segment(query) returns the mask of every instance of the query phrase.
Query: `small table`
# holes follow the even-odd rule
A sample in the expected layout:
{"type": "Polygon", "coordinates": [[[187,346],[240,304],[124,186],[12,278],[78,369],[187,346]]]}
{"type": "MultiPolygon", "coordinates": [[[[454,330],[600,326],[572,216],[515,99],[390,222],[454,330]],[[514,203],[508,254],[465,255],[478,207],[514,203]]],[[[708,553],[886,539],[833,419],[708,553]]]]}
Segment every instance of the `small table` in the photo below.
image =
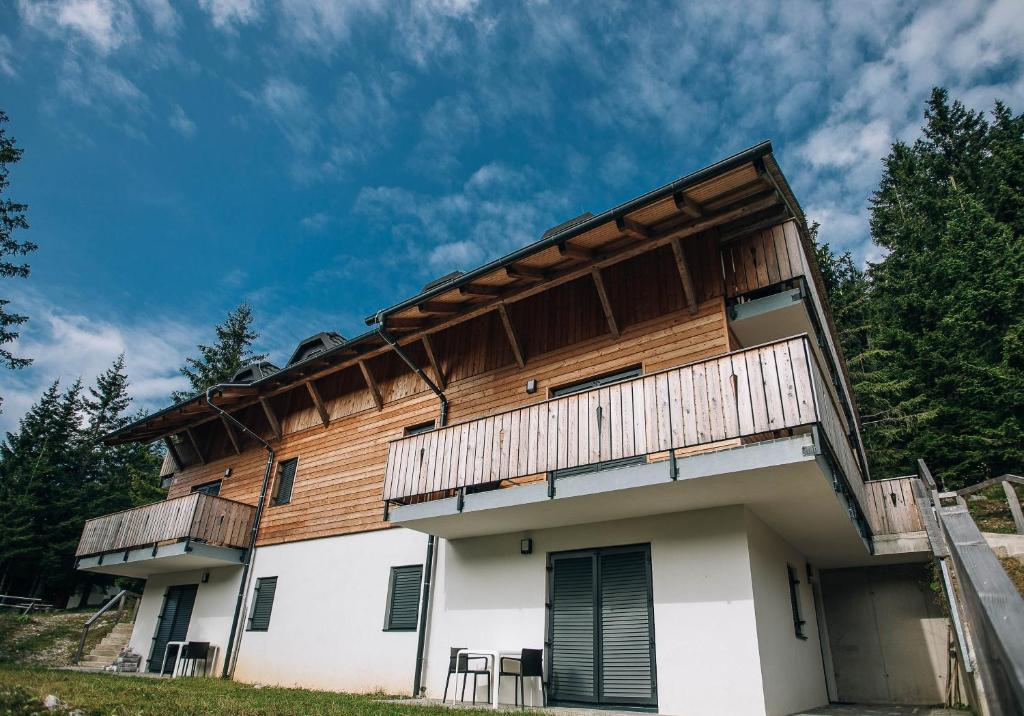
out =
{"type": "Polygon", "coordinates": [[[467,648],[459,651],[458,655],[466,654],[469,658],[476,657],[484,657],[488,659],[490,666],[490,672],[492,700],[492,706],[495,710],[499,708],[499,685],[497,680],[499,671],[500,661],[501,657],[515,657],[517,658],[521,656],[521,649],[511,650],[496,650],[484,648],[467,648]]]}

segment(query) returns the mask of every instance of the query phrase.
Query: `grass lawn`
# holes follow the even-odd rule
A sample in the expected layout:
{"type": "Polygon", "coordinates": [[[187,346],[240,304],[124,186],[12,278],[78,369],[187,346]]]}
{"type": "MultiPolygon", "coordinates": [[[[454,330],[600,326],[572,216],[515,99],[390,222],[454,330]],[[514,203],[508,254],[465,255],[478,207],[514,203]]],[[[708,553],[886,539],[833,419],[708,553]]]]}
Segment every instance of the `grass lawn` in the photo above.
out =
{"type": "MultiPolygon", "coordinates": [[[[1002,485],[995,485],[966,498],[969,512],[982,532],[1006,533],[1013,534],[1016,530],[1002,485]]],[[[1024,486],[1014,485],[1019,498],[1024,502],[1024,486]]]]}
{"type": "MultiPolygon", "coordinates": [[[[0,715],[27,716],[45,712],[35,700],[41,700],[51,693],[72,707],[79,708],[90,716],[117,716],[189,714],[284,716],[307,715],[441,716],[453,712],[441,707],[380,703],[377,696],[343,694],[310,690],[265,687],[261,688],[216,678],[157,679],[97,673],[68,672],[41,668],[0,665],[0,715]]],[[[495,716],[492,710],[458,709],[457,716],[495,716]]]]}

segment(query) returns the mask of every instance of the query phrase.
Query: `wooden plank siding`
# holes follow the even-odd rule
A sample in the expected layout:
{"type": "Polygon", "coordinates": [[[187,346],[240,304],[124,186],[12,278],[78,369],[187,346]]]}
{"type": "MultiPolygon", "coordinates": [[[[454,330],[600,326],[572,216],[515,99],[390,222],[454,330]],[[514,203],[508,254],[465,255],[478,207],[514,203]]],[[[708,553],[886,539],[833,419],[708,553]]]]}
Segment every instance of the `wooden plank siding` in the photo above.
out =
{"type": "Polygon", "coordinates": [[[758,231],[721,245],[721,253],[726,295],[730,298],[762,289],[801,276],[809,276],[809,268],[804,257],[796,224],[791,221],[758,231]]]}
{"type": "MultiPolygon", "coordinates": [[[[383,498],[399,499],[536,475],[540,473],[664,451],[709,444],[837,420],[829,393],[815,394],[821,381],[807,338],[798,337],[650,374],[624,382],[543,402],[391,442],[383,498]],[[818,410],[818,400],[829,401],[818,410]]],[[[848,443],[826,426],[826,431],[838,456],[850,451],[848,443]]],[[[838,458],[852,483],[861,480],[855,461],[838,458]]]]}
{"type": "Polygon", "coordinates": [[[76,552],[76,556],[123,550],[190,538],[216,545],[246,548],[255,513],[255,506],[201,493],[192,493],[184,496],[88,520],[85,525],[76,552]]]}
{"type": "Polygon", "coordinates": [[[873,534],[894,534],[924,531],[925,527],[917,503],[913,488],[914,475],[889,479],[865,482],[866,502],[864,506],[873,534]]]}
{"type": "MultiPolygon", "coordinates": [[[[546,399],[549,388],[640,364],[647,373],[725,353],[728,345],[720,266],[713,239],[701,237],[688,250],[700,302],[697,314],[690,315],[669,251],[663,256],[642,255],[604,271],[605,285],[622,331],[618,340],[610,335],[592,279],[587,276],[512,305],[508,312],[523,340],[527,363],[522,370],[516,365],[499,316],[492,312],[432,335],[432,349],[448,383],[446,393],[450,402],[449,422],[460,422],[546,399]],[[537,393],[525,393],[528,379],[537,380],[537,393]]],[[[285,435],[273,443],[278,460],[299,458],[291,503],[266,508],[261,524],[260,545],[384,528],[381,494],[390,440],[401,437],[405,428],[437,418],[438,398],[392,353],[368,361],[383,396],[383,410],[377,411],[359,369],[347,369],[317,381],[331,420],[326,429],[306,390],[295,390],[269,401],[285,435]]],[[[233,474],[222,481],[221,496],[255,503],[267,454],[250,439],[239,456],[225,439],[223,448],[210,449],[208,464],[191,466],[176,475],[168,496],[185,495],[193,486],[220,477],[228,466],[233,474]]],[[[242,421],[273,441],[272,429],[260,405],[238,414],[242,421]]],[[[420,342],[404,347],[413,359],[425,367],[429,362],[420,342]]],[[[489,436],[473,434],[472,440],[485,440],[489,436]]]]}
{"type": "MultiPolygon", "coordinates": [[[[763,378],[762,363],[737,365],[732,356],[698,370],[661,372],[727,354],[730,350],[722,256],[712,231],[683,240],[698,304],[691,315],[671,248],[664,245],[602,269],[603,283],[621,335],[612,337],[599,294],[590,274],[507,304],[507,314],[521,340],[525,367],[517,365],[501,318],[496,309],[431,334],[432,360],[419,340],[402,347],[421,367],[435,366],[445,376],[450,422],[461,427],[427,433],[420,439],[427,454],[427,470],[451,480],[482,474],[523,481],[534,479],[551,463],[569,466],[639,454],[663,453],[673,444],[684,452],[705,450],[771,434],[801,416],[800,403],[786,416],[788,395],[812,395],[816,405],[827,397],[822,377],[773,355],[764,357],[765,365],[787,377],[778,392],[737,392],[736,381],[763,378]],[[608,388],[576,404],[576,411],[547,408],[551,389],[636,366],[659,377],[628,394],[608,388]],[[621,415],[620,428],[606,432],[603,415],[621,415]],[[647,419],[647,404],[659,405],[658,422],[647,419]],[[567,431],[579,436],[575,442],[557,439],[567,431]],[[526,393],[527,380],[536,380],[537,392],[526,393]],[[684,419],[672,421],[673,410],[683,410],[684,419]],[[683,396],[701,396],[696,404],[683,396]]],[[[299,458],[290,503],[265,507],[258,544],[267,545],[385,528],[382,500],[386,472],[391,486],[389,447],[407,428],[438,418],[438,399],[393,351],[366,359],[366,365],[378,388],[383,406],[378,410],[361,369],[353,365],[316,379],[327,423],[303,385],[235,412],[237,418],[273,444],[277,461],[299,458]]],[[[194,432],[207,463],[190,465],[175,475],[168,497],[186,496],[192,487],[224,476],[220,496],[252,504],[257,501],[267,454],[253,439],[238,433],[239,455],[218,420],[195,425],[194,432]]],[[[829,440],[845,440],[843,416],[833,410],[829,440]]],[[[855,461],[846,460],[851,482],[860,483],[855,461]]]]}

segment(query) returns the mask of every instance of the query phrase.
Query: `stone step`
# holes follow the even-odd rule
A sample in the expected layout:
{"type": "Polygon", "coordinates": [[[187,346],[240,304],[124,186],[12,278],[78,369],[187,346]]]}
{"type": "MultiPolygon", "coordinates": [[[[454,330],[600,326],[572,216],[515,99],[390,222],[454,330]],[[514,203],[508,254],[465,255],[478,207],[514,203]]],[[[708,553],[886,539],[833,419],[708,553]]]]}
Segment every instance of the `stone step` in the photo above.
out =
{"type": "Polygon", "coordinates": [[[106,656],[115,657],[120,653],[122,646],[112,646],[108,647],[97,647],[90,652],[91,655],[101,656],[106,657],[106,656]]]}

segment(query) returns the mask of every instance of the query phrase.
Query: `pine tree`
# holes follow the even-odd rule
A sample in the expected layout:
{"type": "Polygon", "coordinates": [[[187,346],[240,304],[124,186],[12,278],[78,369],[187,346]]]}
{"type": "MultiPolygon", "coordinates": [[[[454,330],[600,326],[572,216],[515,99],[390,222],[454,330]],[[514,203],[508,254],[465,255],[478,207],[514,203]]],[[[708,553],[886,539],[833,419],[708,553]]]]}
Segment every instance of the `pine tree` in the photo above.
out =
{"type": "Polygon", "coordinates": [[[842,327],[844,331],[863,320],[864,342],[847,352],[855,371],[859,361],[874,365],[854,384],[864,420],[865,438],[873,464],[882,475],[912,471],[914,458],[925,457],[950,487],[1018,469],[1024,458],[1021,406],[1024,402],[1021,349],[1024,342],[1024,177],[1024,119],[997,102],[991,122],[936,88],[927,105],[922,137],[911,146],[897,141],[884,161],[884,173],[871,207],[872,239],[887,253],[879,263],[868,267],[867,312],[842,327]]]}
{"type": "Polygon", "coordinates": [[[123,426],[132,419],[127,412],[132,401],[128,393],[129,382],[125,370],[125,356],[120,354],[110,368],[97,377],[96,386],[90,387],[84,405],[87,422],[87,440],[90,445],[88,475],[90,494],[85,497],[90,506],[91,516],[105,514],[160,499],[163,493],[159,486],[159,470],[162,458],[160,452],[151,445],[132,443],[117,445],[104,445],[101,440],[106,434],[123,426]]]}
{"type": "MultiPolygon", "coordinates": [[[[20,161],[23,150],[17,147],[14,139],[7,135],[3,126],[8,120],[7,114],[0,110],[0,278],[26,278],[30,272],[28,263],[16,262],[15,258],[24,256],[36,250],[37,246],[29,241],[19,241],[14,238],[14,231],[29,228],[25,213],[27,205],[14,202],[4,196],[9,185],[9,166],[20,161]]],[[[0,365],[9,369],[18,369],[27,366],[32,360],[16,356],[4,346],[16,340],[19,335],[18,328],[28,320],[27,316],[6,310],[11,301],[0,296],[0,365]]]]}
{"type": "Polygon", "coordinates": [[[179,372],[189,380],[191,392],[178,391],[172,394],[172,400],[177,402],[203,392],[210,386],[227,381],[243,366],[249,363],[264,360],[267,354],[255,354],[251,347],[260,335],[251,328],[254,318],[252,308],[249,304],[243,302],[228,314],[224,322],[215,327],[217,342],[213,345],[198,344],[199,358],[186,358],[186,365],[179,372]]]}
{"type": "Polygon", "coordinates": [[[20,423],[18,433],[8,435],[0,464],[4,486],[0,499],[0,507],[5,515],[14,515],[11,528],[4,536],[4,554],[7,560],[6,571],[21,594],[66,596],[75,579],[73,557],[82,526],[82,488],[85,470],[81,381],[77,381],[61,394],[55,381],[20,423]]]}

